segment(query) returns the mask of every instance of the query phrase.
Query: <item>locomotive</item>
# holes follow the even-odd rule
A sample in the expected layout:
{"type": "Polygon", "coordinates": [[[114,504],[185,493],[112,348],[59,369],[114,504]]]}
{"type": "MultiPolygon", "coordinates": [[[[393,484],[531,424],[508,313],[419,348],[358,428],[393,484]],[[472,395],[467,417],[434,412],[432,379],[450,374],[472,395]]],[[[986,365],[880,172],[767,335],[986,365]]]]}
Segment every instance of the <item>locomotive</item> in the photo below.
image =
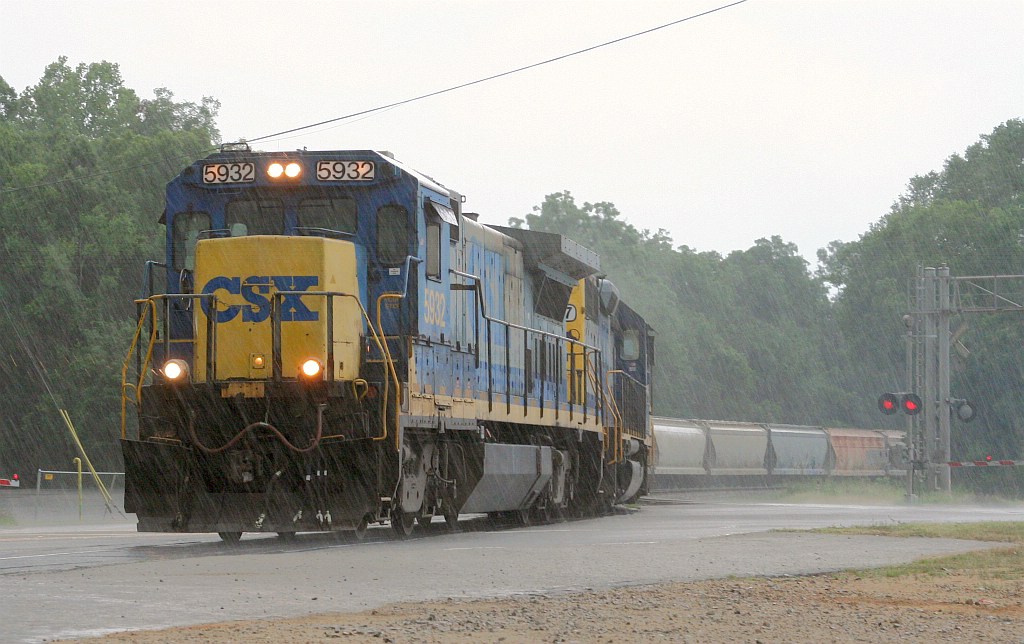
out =
{"type": "Polygon", "coordinates": [[[168,183],[162,223],[166,226],[166,259],[146,263],[135,336],[122,369],[121,442],[126,474],[125,509],[137,515],[139,531],[214,532],[232,542],[246,532],[352,531],[358,538],[370,524],[388,522],[400,537],[439,516],[454,530],[460,514],[482,513],[530,524],[563,515],[593,516],[647,492],[653,455],[650,377],[654,361],[653,331],[643,318],[621,301],[615,285],[601,273],[598,255],[560,234],[486,225],[463,209],[463,195],[402,164],[389,153],[364,150],[262,152],[235,143],[191,164],[168,183]]]}

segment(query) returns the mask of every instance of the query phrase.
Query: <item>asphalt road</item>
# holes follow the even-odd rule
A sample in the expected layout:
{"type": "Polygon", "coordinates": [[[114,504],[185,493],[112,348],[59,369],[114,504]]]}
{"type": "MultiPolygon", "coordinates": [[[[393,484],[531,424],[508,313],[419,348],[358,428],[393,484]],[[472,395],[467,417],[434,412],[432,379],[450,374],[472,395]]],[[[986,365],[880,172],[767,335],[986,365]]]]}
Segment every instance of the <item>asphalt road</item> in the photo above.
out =
{"type": "Polygon", "coordinates": [[[135,533],[130,519],[106,515],[85,525],[48,518],[52,525],[0,528],[0,642],[28,642],[93,635],[111,631],[364,609],[396,601],[556,592],[738,575],[794,575],[909,561],[916,558],[980,548],[987,544],[949,540],[835,536],[770,532],[774,529],[921,521],[946,522],[1024,519],[1024,505],[997,507],[803,505],[725,502],[680,503],[671,501],[645,505],[641,510],[602,518],[530,528],[494,527],[482,519],[466,521],[462,533],[448,534],[440,524],[425,536],[402,542],[393,540],[387,527],[371,529],[365,542],[351,543],[329,535],[303,534],[289,543],[273,537],[247,536],[234,548],[221,543],[215,535],[160,535],[135,533]]]}

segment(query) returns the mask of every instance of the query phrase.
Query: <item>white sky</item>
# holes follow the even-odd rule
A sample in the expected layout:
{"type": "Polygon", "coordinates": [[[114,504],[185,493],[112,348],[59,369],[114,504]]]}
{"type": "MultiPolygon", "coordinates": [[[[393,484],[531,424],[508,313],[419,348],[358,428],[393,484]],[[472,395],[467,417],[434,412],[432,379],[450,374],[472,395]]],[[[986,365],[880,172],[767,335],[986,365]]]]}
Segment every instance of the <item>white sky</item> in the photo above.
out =
{"type": "MultiPolygon", "coordinates": [[[[750,0],[745,4],[555,63],[362,118],[258,144],[259,149],[382,149],[467,196],[466,208],[491,224],[526,215],[550,193],[569,189],[578,202],[611,201],[637,229],[668,229],[676,245],[727,253],[774,234],[797,244],[806,258],[832,240],[853,241],[885,213],[913,175],[941,169],[942,162],[1006,120],[1024,115],[1024,0],[895,0],[831,1],[750,0]]],[[[71,66],[105,60],[119,64],[126,85],[147,99],[157,87],[168,87],[180,102],[213,96],[222,103],[218,122],[225,141],[252,138],[395,102],[544,60],[657,26],[725,4],[729,0],[512,2],[505,0],[331,2],[227,0],[155,2],[0,0],[0,75],[19,92],[38,82],[46,66],[65,54],[71,66]]]]}

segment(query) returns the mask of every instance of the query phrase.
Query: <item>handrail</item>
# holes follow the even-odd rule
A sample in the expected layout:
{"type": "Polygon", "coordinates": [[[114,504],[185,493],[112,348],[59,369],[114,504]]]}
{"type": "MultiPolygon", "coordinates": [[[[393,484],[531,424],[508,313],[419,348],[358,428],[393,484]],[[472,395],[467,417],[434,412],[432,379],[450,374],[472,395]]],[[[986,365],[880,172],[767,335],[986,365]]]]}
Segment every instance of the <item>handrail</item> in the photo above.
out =
{"type": "MultiPolygon", "coordinates": [[[[395,377],[397,384],[397,376],[389,353],[386,353],[386,340],[382,342],[358,296],[353,294],[337,291],[276,291],[272,296],[272,310],[271,314],[273,329],[273,349],[276,354],[282,350],[279,345],[281,321],[276,314],[279,309],[279,301],[286,296],[314,296],[325,297],[327,306],[327,340],[328,344],[327,351],[331,371],[330,380],[334,379],[333,348],[333,297],[344,297],[353,299],[359,308],[375,343],[382,354],[386,355],[391,374],[395,377]]],[[[375,441],[384,440],[389,436],[386,424],[387,412],[387,397],[385,388],[382,404],[382,427],[383,431],[382,435],[371,437],[375,441]]],[[[274,376],[279,377],[277,361],[275,357],[274,376]]],[[[353,381],[353,390],[355,393],[355,381],[353,381]]],[[[365,387],[365,380],[357,379],[363,382],[365,387]]]]}
{"type": "MultiPolygon", "coordinates": [[[[491,347],[490,326],[491,322],[503,325],[506,329],[506,347],[510,346],[508,329],[516,329],[554,340],[560,348],[562,342],[569,342],[565,356],[578,355],[573,353],[577,347],[582,348],[585,356],[588,352],[595,353],[600,353],[600,349],[570,337],[490,317],[487,313],[481,285],[482,280],[479,276],[449,268],[449,273],[468,279],[474,280],[473,290],[480,304],[480,316],[488,325],[488,351],[491,347]]],[[[491,367],[493,362],[488,356],[488,395],[489,411],[492,407],[491,367]]],[[[586,420],[586,384],[584,380],[584,399],[583,403],[584,421],[586,420]]],[[[566,402],[569,406],[570,420],[572,417],[574,403],[570,400],[566,402]]],[[[559,403],[556,389],[555,413],[557,417],[559,403]]],[[[506,379],[506,394],[510,393],[510,382],[506,379]]],[[[475,350],[479,360],[479,340],[477,340],[475,350]]],[[[476,326],[476,316],[474,316],[475,334],[478,338],[478,330],[476,326]]],[[[566,380],[567,387],[571,387],[571,381],[566,380]]],[[[555,373],[564,373],[561,369],[557,369],[555,373]]]]}
{"type": "Polygon", "coordinates": [[[145,290],[138,299],[145,299],[151,297],[153,294],[154,283],[153,285],[153,269],[154,267],[166,269],[168,268],[167,264],[153,260],[149,260],[145,262],[143,274],[143,285],[145,290]]]}
{"type": "MultiPolygon", "coordinates": [[[[615,370],[610,370],[608,373],[610,379],[611,375],[615,374],[623,376],[634,384],[639,391],[647,391],[647,384],[640,381],[622,370],[617,369],[615,370]]],[[[644,438],[650,433],[645,429],[643,436],[637,436],[636,434],[626,431],[632,436],[638,438],[644,438]]],[[[649,411],[646,404],[645,406],[645,410],[649,411]]],[[[623,393],[625,394],[625,389],[623,393]]]]}
{"type": "MultiPolygon", "coordinates": [[[[394,382],[396,390],[395,423],[396,421],[395,444],[396,451],[400,449],[400,434],[399,430],[400,420],[400,406],[398,402],[401,392],[401,386],[383,327],[381,312],[382,303],[384,299],[403,299],[407,297],[410,279],[411,263],[422,263],[423,259],[409,255],[405,259],[405,281],[402,293],[390,292],[382,293],[377,299],[376,306],[377,330],[381,338],[385,338],[382,348],[386,360],[386,364],[394,382]]],[[[383,409],[386,410],[386,403],[388,396],[388,381],[385,377],[384,404],[383,409]]],[[[384,422],[386,423],[386,412],[382,412],[384,422]]],[[[372,325],[367,317],[368,322],[372,330],[372,325]]]]}
{"type": "Polygon", "coordinates": [[[622,413],[619,409],[612,390],[611,389],[611,375],[614,371],[608,371],[607,374],[609,376],[605,383],[605,393],[610,410],[613,422],[612,428],[614,444],[614,450],[611,464],[619,463],[623,460],[622,447],[622,442],[623,424],[622,413]]]}
{"type": "MultiPolygon", "coordinates": [[[[122,367],[121,378],[121,439],[127,439],[127,416],[128,388],[135,389],[135,405],[141,405],[141,387],[146,373],[145,369],[139,368],[140,379],[138,383],[128,383],[128,369],[142,333],[147,315],[146,311],[151,311],[155,319],[156,312],[156,303],[151,297],[144,300],[136,300],[135,304],[139,307],[137,327],[122,367]],[[140,308],[147,303],[151,305],[145,309],[140,308]]],[[[144,365],[147,369],[152,354],[152,350],[155,343],[156,329],[155,323],[152,327],[151,335],[144,365]]]]}
{"type": "MultiPolygon", "coordinates": [[[[595,393],[603,393],[606,398],[597,401],[597,408],[601,410],[602,416],[601,421],[604,425],[604,413],[607,407],[612,417],[611,431],[612,451],[612,459],[607,464],[620,463],[623,459],[621,440],[622,432],[622,416],[611,390],[611,379],[605,380],[603,392],[597,377],[598,371],[596,363],[591,362],[597,354],[595,352],[585,356],[585,362],[593,368],[585,373],[592,382],[595,393]]],[[[608,375],[615,371],[607,371],[608,375]]]]}
{"type": "Polygon", "coordinates": [[[619,374],[624,376],[628,379],[633,381],[637,385],[642,388],[646,388],[647,385],[624,371],[619,369],[607,371],[608,374],[619,374]]]}
{"type": "MultiPolygon", "coordinates": [[[[139,307],[137,328],[122,367],[122,377],[121,392],[122,396],[121,425],[122,440],[127,438],[127,391],[133,388],[135,392],[135,405],[141,405],[142,387],[148,373],[158,333],[157,318],[157,301],[163,301],[165,312],[165,328],[164,347],[165,355],[169,355],[171,343],[188,343],[195,344],[196,339],[171,340],[169,329],[169,301],[176,300],[210,299],[212,308],[216,309],[217,297],[212,294],[160,294],[133,301],[139,307]],[[138,383],[127,383],[127,374],[130,361],[137,348],[147,318],[150,318],[150,335],[145,358],[138,361],[138,383]],[[144,311],[140,308],[148,304],[144,311]]],[[[214,363],[213,354],[214,340],[208,338],[207,347],[208,375],[212,381],[214,363]]],[[[211,318],[209,318],[211,330],[215,328],[211,318]]]]}

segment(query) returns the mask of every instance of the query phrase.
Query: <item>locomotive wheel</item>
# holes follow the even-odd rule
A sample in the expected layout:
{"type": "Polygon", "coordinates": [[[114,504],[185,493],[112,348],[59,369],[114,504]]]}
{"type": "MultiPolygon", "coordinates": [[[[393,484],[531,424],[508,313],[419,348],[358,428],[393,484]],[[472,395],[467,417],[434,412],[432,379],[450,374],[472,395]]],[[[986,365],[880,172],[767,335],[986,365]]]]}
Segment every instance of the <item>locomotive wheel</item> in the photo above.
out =
{"type": "Polygon", "coordinates": [[[413,534],[415,523],[415,516],[411,514],[400,511],[392,511],[391,518],[391,526],[394,532],[401,538],[407,538],[413,534]]]}
{"type": "Polygon", "coordinates": [[[219,537],[221,538],[223,542],[229,544],[233,544],[238,543],[241,537],[242,532],[218,532],[219,537]]]}
{"type": "Polygon", "coordinates": [[[416,517],[416,522],[423,528],[429,530],[431,526],[433,517],[432,515],[420,515],[416,517]]]}
{"type": "Polygon", "coordinates": [[[531,509],[531,518],[535,525],[546,525],[552,523],[552,514],[550,502],[548,502],[542,507],[535,507],[531,509]]]}

